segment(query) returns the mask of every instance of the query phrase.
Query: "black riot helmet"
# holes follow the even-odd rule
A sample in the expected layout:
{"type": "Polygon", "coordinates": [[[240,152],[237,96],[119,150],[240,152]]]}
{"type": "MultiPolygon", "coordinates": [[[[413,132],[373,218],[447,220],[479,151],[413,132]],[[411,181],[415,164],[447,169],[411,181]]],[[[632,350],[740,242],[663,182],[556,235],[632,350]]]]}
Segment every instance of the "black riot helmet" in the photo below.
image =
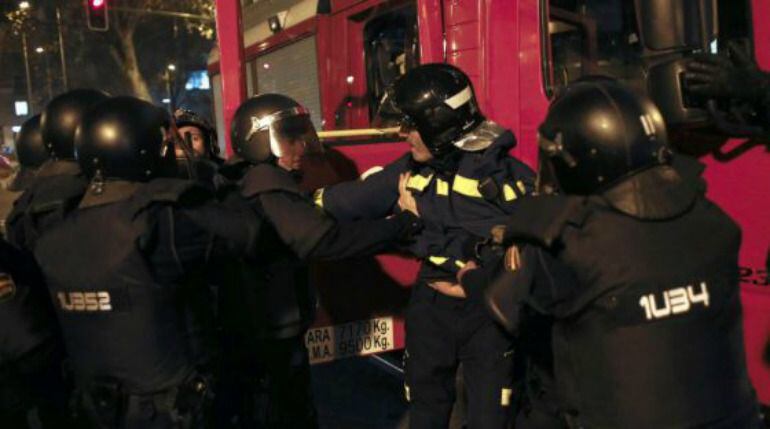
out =
{"type": "Polygon", "coordinates": [[[539,126],[540,165],[538,189],[545,194],[558,189],[567,194],[586,195],[599,193],[626,178],[651,167],[668,163],[670,159],[666,128],[661,113],[651,100],[634,93],[620,83],[607,78],[587,78],[567,86],[554,100],[543,123],[539,126]]]}
{"type": "Polygon", "coordinates": [[[41,166],[50,157],[43,141],[40,125],[41,115],[35,115],[23,123],[20,130],[15,144],[18,161],[22,168],[26,168],[35,169],[41,166]]]}
{"type": "Polygon", "coordinates": [[[43,141],[40,129],[40,115],[36,115],[23,122],[15,143],[15,148],[18,160],[21,167],[7,188],[12,191],[21,191],[27,188],[34,179],[37,169],[49,158],[48,153],[43,141]]]}
{"type": "Polygon", "coordinates": [[[292,98],[279,94],[266,93],[258,95],[247,100],[236,110],[231,126],[231,141],[236,155],[245,160],[252,163],[259,163],[273,161],[282,155],[282,146],[287,143],[296,142],[302,142],[306,149],[320,151],[320,144],[308,110],[292,98]]]}
{"type": "MultiPolygon", "coordinates": [[[[220,150],[217,141],[216,129],[204,118],[200,115],[190,110],[180,108],[175,111],[173,115],[175,123],[177,129],[188,126],[197,127],[203,135],[205,142],[206,157],[210,159],[215,159],[219,157],[220,150]]],[[[180,138],[184,139],[187,137],[183,135],[180,138]]]]}
{"type": "Polygon", "coordinates": [[[148,181],[156,177],[173,174],[174,169],[173,140],[169,136],[170,119],[166,111],[148,102],[131,97],[115,97],[100,103],[84,117],[76,136],[76,150],[81,168],[88,178],[117,179],[140,182],[148,181]]]}
{"type": "Polygon", "coordinates": [[[100,91],[89,89],[76,89],[62,94],[51,100],[43,111],[41,117],[41,124],[42,136],[51,158],[58,159],[75,159],[74,152],[74,137],[76,129],[85,113],[89,111],[92,106],[107,99],[108,95],[100,91]]]}
{"type": "Polygon", "coordinates": [[[383,99],[381,110],[400,112],[402,125],[406,129],[416,129],[427,147],[435,157],[439,158],[455,149],[454,143],[482,123],[485,119],[480,110],[471,81],[466,74],[456,67],[441,63],[434,63],[420,66],[409,71],[395,82],[383,99]]]}

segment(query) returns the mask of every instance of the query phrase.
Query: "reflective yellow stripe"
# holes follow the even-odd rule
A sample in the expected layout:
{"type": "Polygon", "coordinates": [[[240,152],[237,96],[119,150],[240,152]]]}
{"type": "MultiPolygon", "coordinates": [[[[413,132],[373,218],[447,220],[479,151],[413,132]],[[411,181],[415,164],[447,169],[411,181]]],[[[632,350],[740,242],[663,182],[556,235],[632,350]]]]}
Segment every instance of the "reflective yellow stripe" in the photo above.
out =
{"type": "Polygon", "coordinates": [[[437,179],[436,183],[437,195],[444,196],[448,196],[449,194],[449,183],[440,179],[437,179]]]}
{"type": "Polygon", "coordinates": [[[323,198],[324,188],[323,188],[316,190],[314,194],[314,201],[315,205],[321,208],[323,208],[323,198]]]}
{"type": "Polygon", "coordinates": [[[429,184],[433,176],[434,175],[424,176],[418,175],[414,175],[409,178],[407,184],[407,188],[415,190],[422,192],[429,184]]]}
{"type": "Polygon", "coordinates": [[[455,175],[453,186],[453,191],[466,196],[477,198],[483,198],[478,189],[478,181],[474,179],[467,178],[459,175],[455,175]]]}
{"type": "Polygon", "coordinates": [[[465,262],[459,260],[455,260],[455,265],[457,265],[460,269],[464,268],[466,264],[465,262]]]}
{"type": "Polygon", "coordinates": [[[430,263],[434,264],[435,265],[443,265],[448,259],[447,257],[435,256],[430,256],[428,259],[430,263]]]}
{"type": "Polygon", "coordinates": [[[525,184],[520,180],[516,182],[516,184],[522,195],[526,195],[527,194],[527,190],[525,184]]]}
{"type": "Polygon", "coordinates": [[[506,407],[510,406],[511,402],[511,398],[513,394],[513,390],[509,388],[503,388],[501,391],[501,406],[506,407]]]}
{"type": "Polygon", "coordinates": [[[410,388],[408,385],[404,384],[404,388],[405,398],[407,402],[410,402],[411,400],[410,388]]]}
{"type": "Polygon", "coordinates": [[[516,193],[512,187],[508,184],[504,184],[503,189],[504,200],[507,202],[510,201],[516,200],[518,197],[516,193]]]}

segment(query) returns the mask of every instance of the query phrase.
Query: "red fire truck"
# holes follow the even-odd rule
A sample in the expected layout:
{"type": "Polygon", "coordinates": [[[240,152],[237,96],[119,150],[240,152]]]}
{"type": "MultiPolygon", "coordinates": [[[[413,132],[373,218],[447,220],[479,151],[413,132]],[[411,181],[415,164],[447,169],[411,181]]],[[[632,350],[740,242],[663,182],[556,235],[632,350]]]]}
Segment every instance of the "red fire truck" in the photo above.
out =
{"type": "MultiPolygon", "coordinates": [[[[555,90],[588,73],[614,76],[650,94],[660,106],[670,126],[675,129],[680,149],[698,156],[707,166],[708,193],[742,226],[741,276],[747,353],[751,377],[764,405],[770,403],[770,283],[767,271],[770,236],[770,147],[754,140],[717,138],[714,124],[731,131],[744,129],[730,120],[713,121],[720,106],[706,106],[689,99],[682,90],[682,65],[693,52],[723,50],[729,41],[747,47],[761,67],[770,70],[770,26],[765,24],[770,12],[770,0],[272,0],[217,0],[218,51],[213,53],[208,67],[214,86],[220,141],[226,141],[229,119],[244,98],[260,92],[282,92],[310,107],[317,127],[324,130],[370,128],[383,89],[406,70],[419,63],[447,62],[458,66],[471,76],[485,115],[513,130],[519,142],[512,154],[536,166],[536,129],[555,90]]],[[[416,263],[400,256],[386,256],[317,268],[314,279],[324,311],[306,339],[313,361],[320,362],[346,356],[373,353],[404,347],[401,310],[416,272],[416,263]]],[[[352,178],[371,167],[386,164],[408,150],[405,143],[381,138],[357,138],[327,142],[337,160],[330,174],[320,176],[326,182],[352,178]]]]}

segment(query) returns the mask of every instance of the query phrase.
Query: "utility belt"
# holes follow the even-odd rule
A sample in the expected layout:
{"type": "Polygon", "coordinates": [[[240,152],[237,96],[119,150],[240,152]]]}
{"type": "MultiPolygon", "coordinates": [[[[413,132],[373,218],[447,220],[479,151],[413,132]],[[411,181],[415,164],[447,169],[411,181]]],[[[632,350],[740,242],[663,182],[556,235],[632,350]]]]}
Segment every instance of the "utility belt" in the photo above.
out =
{"type": "Polygon", "coordinates": [[[124,421],[154,420],[158,416],[166,416],[161,419],[174,423],[172,427],[190,428],[207,407],[213,396],[211,390],[212,382],[211,377],[195,374],[179,385],[157,392],[138,394],[127,392],[124,385],[120,380],[109,377],[100,377],[84,382],[77,390],[76,400],[79,402],[77,408],[84,410],[90,419],[97,423],[98,428],[113,428],[122,427],[124,421]]]}

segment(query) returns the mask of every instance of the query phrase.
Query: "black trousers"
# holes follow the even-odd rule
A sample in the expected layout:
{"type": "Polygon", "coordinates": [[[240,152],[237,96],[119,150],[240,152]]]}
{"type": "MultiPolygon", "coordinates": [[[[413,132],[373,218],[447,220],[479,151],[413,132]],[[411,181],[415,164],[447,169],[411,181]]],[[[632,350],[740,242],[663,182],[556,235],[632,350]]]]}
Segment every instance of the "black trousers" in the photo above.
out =
{"type": "Polygon", "coordinates": [[[413,291],[406,317],[406,372],[405,393],[410,404],[410,429],[447,428],[455,396],[455,377],[458,366],[462,362],[468,399],[467,428],[472,429],[501,429],[510,427],[513,413],[513,341],[488,315],[480,303],[445,296],[422,284],[418,284],[413,291]]]}
{"type": "Polygon", "coordinates": [[[27,353],[15,363],[0,369],[0,428],[15,428],[24,429],[29,427],[28,423],[29,413],[35,409],[43,429],[67,429],[77,427],[68,407],[72,388],[63,376],[64,369],[62,363],[64,358],[63,347],[57,342],[48,342],[27,353]]]}
{"type": "Polygon", "coordinates": [[[215,403],[215,428],[266,428],[313,429],[317,427],[317,414],[313,401],[308,354],[304,341],[304,334],[284,339],[261,339],[250,352],[245,354],[240,351],[237,361],[231,360],[223,367],[215,403]]]}

